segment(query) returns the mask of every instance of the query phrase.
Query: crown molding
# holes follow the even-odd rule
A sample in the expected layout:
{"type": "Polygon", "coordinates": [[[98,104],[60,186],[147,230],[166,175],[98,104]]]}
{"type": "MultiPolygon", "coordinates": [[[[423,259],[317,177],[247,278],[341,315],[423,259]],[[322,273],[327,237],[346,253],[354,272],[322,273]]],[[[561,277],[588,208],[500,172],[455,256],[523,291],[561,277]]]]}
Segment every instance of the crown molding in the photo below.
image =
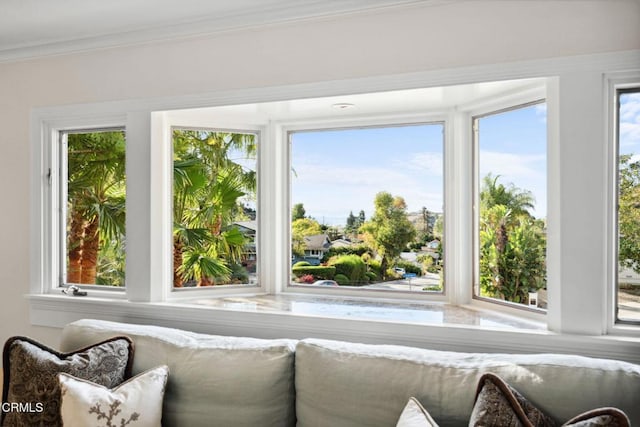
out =
{"type": "Polygon", "coordinates": [[[207,14],[197,18],[169,24],[158,22],[152,27],[87,36],[82,38],[50,40],[28,44],[12,45],[0,49],[0,63],[28,60],[51,56],[56,56],[166,41],[211,36],[234,31],[241,31],[309,20],[319,20],[389,9],[417,6],[433,6],[448,3],[456,0],[345,0],[337,1],[315,0],[302,2],[294,0],[287,0],[271,6],[261,7],[257,1],[255,7],[239,12],[223,14],[207,14]]]}

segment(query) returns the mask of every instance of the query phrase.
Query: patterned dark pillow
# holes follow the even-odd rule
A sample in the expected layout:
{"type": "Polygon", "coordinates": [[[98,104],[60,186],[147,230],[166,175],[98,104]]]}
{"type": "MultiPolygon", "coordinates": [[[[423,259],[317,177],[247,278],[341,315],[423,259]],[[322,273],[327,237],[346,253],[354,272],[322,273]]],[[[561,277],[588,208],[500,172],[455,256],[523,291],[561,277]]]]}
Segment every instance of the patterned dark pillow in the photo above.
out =
{"type": "MultiPolygon", "coordinates": [[[[475,402],[470,421],[468,426],[502,426],[549,427],[558,425],[553,419],[543,413],[529,402],[516,390],[510,386],[499,377],[490,373],[482,375],[478,385],[475,402]]],[[[630,427],[630,423],[626,414],[618,409],[606,407],[592,410],[579,415],[561,426],[566,427],[594,427],[599,426],[622,427],[630,427]]]]}
{"type": "Polygon", "coordinates": [[[518,392],[496,375],[489,373],[482,375],[478,385],[475,402],[469,426],[525,426],[548,427],[557,425],[554,420],[544,414],[530,403],[518,392]]]}
{"type": "Polygon", "coordinates": [[[42,426],[53,427],[61,425],[60,412],[60,390],[57,374],[62,372],[112,388],[131,377],[131,370],[133,359],[133,343],[129,337],[119,336],[70,353],[59,353],[27,337],[12,337],[5,343],[3,357],[4,382],[3,387],[3,409],[11,409],[2,413],[2,426],[42,426]]]}
{"type": "Polygon", "coordinates": [[[589,411],[575,417],[563,425],[565,427],[593,427],[598,426],[621,427],[630,427],[630,421],[625,413],[617,408],[606,407],[589,411]]]}

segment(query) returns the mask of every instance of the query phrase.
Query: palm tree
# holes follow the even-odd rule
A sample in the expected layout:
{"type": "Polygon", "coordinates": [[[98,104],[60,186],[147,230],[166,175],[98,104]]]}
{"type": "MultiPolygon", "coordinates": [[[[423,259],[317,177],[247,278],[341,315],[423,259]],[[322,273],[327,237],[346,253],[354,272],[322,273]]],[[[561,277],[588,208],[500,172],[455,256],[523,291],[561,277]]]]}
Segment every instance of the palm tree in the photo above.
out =
{"type": "Polygon", "coordinates": [[[511,184],[507,187],[498,183],[499,175],[493,177],[490,172],[482,179],[482,187],[480,195],[480,199],[481,209],[489,209],[496,205],[501,205],[505,206],[515,215],[523,215],[531,216],[529,209],[535,208],[535,199],[530,191],[520,189],[511,184]]]}
{"type": "MultiPolygon", "coordinates": [[[[98,264],[107,252],[123,251],[122,245],[125,222],[125,139],[123,131],[112,131],[72,134],[68,135],[67,142],[68,146],[67,155],[68,178],[67,219],[68,226],[67,243],[67,283],[96,284],[102,280],[97,275],[98,264]]],[[[116,270],[123,271],[124,266],[117,262],[116,270]]],[[[110,284],[122,285],[122,282],[110,284]]],[[[108,263],[112,260],[104,259],[108,263]]]]}
{"type": "Polygon", "coordinates": [[[255,171],[242,165],[243,159],[255,159],[256,147],[254,135],[188,130],[175,130],[174,135],[174,250],[173,258],[174,286],[181,287],[185,281],[196,280],[200,287],[230,280],[231,265],[240,262],[246,239],[231,223],[243,217],[243,211],[240,201],[243,196],[255,194],[256,182],[255,171]]]}
{"type": "Polygon", "coordinates": [[[512,184],[507,187],[497,183],[499,176],[493,178],[490,174],[484,177],[480,197],[480,285],[486,295],[516,302],[525,302],[529,289],[538,289],[544,286],[546,241],[542,221],[534,219],[529,211],[534,205],[534,199],[529,191],[519,189],[512,184]]]}

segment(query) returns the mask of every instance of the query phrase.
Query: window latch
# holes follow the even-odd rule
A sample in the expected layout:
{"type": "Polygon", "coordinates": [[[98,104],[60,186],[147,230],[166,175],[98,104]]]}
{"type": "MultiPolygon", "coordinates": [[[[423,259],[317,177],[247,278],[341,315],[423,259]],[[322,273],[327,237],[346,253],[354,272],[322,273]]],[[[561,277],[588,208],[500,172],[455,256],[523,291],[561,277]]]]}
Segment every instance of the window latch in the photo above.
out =
{"type": "Polygon", "coordinates": [[[86,296],[88,292],[84,291],[81,291],[79,287],[74,285],[71,285],[64,289],[62,289],[62,292],[68,295],[73,296],[86,296]]]}

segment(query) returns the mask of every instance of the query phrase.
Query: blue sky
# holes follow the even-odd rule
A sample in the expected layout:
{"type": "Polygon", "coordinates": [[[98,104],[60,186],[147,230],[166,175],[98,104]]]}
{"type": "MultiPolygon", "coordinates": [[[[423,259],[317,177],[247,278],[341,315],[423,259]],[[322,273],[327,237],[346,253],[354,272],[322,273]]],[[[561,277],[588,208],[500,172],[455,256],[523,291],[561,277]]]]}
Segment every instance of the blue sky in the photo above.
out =
{"type": "MultiPolygon", "coordinates": [[[[292,139],[292,164],[295,172],[292,176],[292,204],[303,203],[308,215],[329,225],[343,225],[350,211],[357,215],[360,210],[364,210],[368,219],[372,213],[375,194],[383,190],[404,197],[410,212],[417,212],[424,206],[435,212],[443,212],[443,124],[427,124],[407,126],[304,132],[294,132],[292,139]]],[[[500,182],[507,183],[512,182],[517,186],[532,191],[537,201],[535,215],[543,218],[546,214],[546,110],[543,104],[480,119],[481,136],[480,169],[481,176],[489,172],[502,177],[500,182]]]]}
{"type": "Polygon", "coordinates": [[[368,219],[372,213],[374,196],[382,190],[404,197],[411,212],[425,206],[432,211],[442,212],[442,191],[443,124],[430,124],[394,127],[305,132],[294,133],[292,139],[292,166],[295,172],[292,176],[292,203],[303,203],[308,215],[324,223],[334,225],[344,224],[350,211],[357,215],[360,210],[364,210],[368,219]]]}
{"type": "Polygon", "coordinates": [[[542,218],[546,217],[547,196],[546,137],[546,103],[509,111],[484,117],[479,120],[480,178],[490,173],[494,176],[500,175],[498,182],[505,185],[512,184],[521,189],[530,191],[535,199],[535,207],[532,212],[535,217],[542,218]]]}
{"type": "Polygon", "coordinates": [[[631,93],[620,95],[620,112],[619,116],[620,120],[620,154],[633,154],[632,161],[640,161],[640,93],[631,93]]]}

